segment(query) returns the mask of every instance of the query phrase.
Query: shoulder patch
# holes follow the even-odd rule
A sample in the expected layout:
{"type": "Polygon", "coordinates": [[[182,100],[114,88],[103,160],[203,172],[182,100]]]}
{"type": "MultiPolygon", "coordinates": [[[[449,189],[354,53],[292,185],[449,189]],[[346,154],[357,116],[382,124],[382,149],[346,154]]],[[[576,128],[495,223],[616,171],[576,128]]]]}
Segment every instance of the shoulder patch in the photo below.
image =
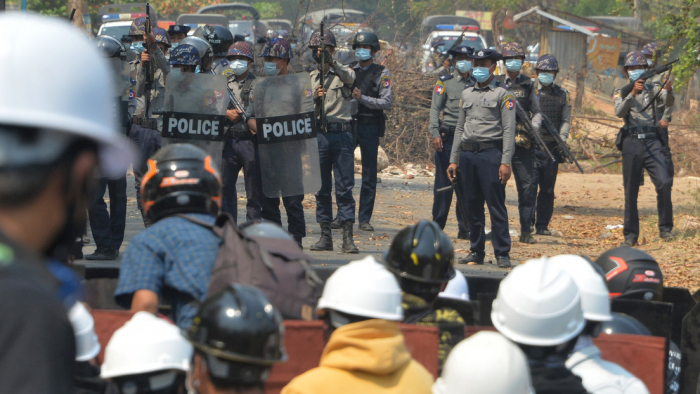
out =
{"type": "Polygon", "coordinates": [[[390,78],[387,74],[386,76],[383,76],[380,81],[382,87],[387,88],[387,89],[391,87],[391,83],[390,78]]]}
{"type": "Polygon", "coordinates": [[[515,107],[515,97],[510,93],[508,93],[504,96],[503,100],[509,110],[513,110],[515,107]]]}
{"type": "Polygon", "coordinates": [[[442,81],[446,81],[451,79],[455,77],[451,74],[445,74],[447,75],[443,75],[438,78],[442,81]]]}
{"type": "Polygon", "coordinates": [[[616,100],[621,97],[620,90],[618,89],[619,90],[615,90],[613,96],[613,100],[616,100]]]}
{"type": "Polygon", "coordinates": [[[445,90],[445,86],[443,82],[442,81],[438,81],[435,87],[435,94],[440,95],[444,94],[445,90]]]}

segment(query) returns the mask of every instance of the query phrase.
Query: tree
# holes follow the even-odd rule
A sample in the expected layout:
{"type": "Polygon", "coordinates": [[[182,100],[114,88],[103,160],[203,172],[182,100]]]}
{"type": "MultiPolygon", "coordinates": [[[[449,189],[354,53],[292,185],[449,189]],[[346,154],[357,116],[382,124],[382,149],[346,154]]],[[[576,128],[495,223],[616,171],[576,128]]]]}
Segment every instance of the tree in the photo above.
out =
{"type": "Polygon", "coordinates": [[[676,77],[674,86],[678,89],[687,84],[691,77],[700,67],[700,61],[698,57],[700,49],[700,0],[684,0],[678,12],[670,13],[664,18],[663,23],[666,33],[664,38],[668,40],[668,44],[664,51],[667,55],[677,51],[682,47],[682,51],[679,57],[680,61],[678,65],[674,68],[674,73],[676,77]]]}

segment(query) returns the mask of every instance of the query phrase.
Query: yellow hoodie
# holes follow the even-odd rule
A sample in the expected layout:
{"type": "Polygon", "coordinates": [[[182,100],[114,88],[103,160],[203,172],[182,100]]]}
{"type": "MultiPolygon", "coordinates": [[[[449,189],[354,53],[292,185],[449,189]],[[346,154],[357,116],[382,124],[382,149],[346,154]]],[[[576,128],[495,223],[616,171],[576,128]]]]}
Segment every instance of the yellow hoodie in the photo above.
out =
{"type": "Polygon", "coordinates": [[[404,339],[395,322],[383,320],[368,320],[346,325],[335,330],[325,348],[319,366],[295,378],[282,390],[281,394],[307,394],[326,393],[341,394],[347,393],[358,394],[390,393],[413,394],[430,394],[433,381],[432,375],[420,364],[411,357],[404,345],[404,339]]]}

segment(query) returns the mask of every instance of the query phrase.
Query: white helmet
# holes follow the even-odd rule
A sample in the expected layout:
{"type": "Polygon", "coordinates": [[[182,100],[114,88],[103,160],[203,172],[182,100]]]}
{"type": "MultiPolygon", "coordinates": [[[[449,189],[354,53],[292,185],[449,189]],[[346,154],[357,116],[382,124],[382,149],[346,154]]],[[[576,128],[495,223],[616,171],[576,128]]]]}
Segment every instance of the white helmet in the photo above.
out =
{"type": "Polygon", "coordinates": [[[68,314],[74,332],[76,345],[76,361],[81,362],[89,361],[97,356],[101,349],[99,341],[94,329],[94,320],[91,314],[81,302],[76,302],[70,310],[68,314]]]}
{"type": "Polygon", "coordinates": [[[138,312],[123,326],[114,333],[106,347],[104,361],[101,372],[101,377],[106,379],[166,370],[175,370],[188,371],[193,350],[192,345],[182,336],[178,327],[147,312],[138,312]]]}
{"type": "Polygon", "coordinates": [[[465,277],[460,271],[456,271],[456,275],[449,281],[444,291],[439,293],[438,297],[447,298],[465,301],[470,301],[469,295],[468,284],[465,277]]]}
{"type": "Polygon", "coordinates": [[[401,290],[395,276],[370,255],[361,260],[354,261],[337,269],[327,280],[321,297],[318,302],[317,310],[329,309],[357,316],[395,321],[403,321],[403,311],[401,303],[401,290]]]}
{"type": "Polygon", "coordinates": [[[583,310],[583,315],[586,320],[599,322],[612,320],[608,290],[606,282],[604,277],[594,269],[591,263],[582,257],[577,255],[560,255],[551,258],[550,262],[552,266],[562,270],[567,273],[574,281],[579,290],[581,298],[581,306],[583,310]]]}
{"type": "Polygon", "coordinates": [[[552,346],[562,344],[576,337],[583,329],[585,325],[581,307],[579,291],[569,275],[558,269],[553,268],[545,256],[516,267],[500,284],[497,296],[493,303],[491,318],[494,325],[499,332],[516,343],[537,346],[552,346]]]}
{"type": "Polygon", "coordinates": [[[526,357],[519,347],[498,333],[485,331],[481,331],[462,341],[453,348],[446,360],[441,375],[434,384],[432,388],[432,394],[534,394],[528,364],[526,357]]]}
{"type": "Polygon", "coordinates": [[[0,166],[25,166],[35,164],[48,164],[59,157],[74,137],[81,137],[98,142],[101,168],[104,176],[113,177],[124,173],[133,157],[128,140],[119,133],[114,100],[113,73],[106,59],[89,39],[68,23],[59,19],[24,13],[0,13],[0,65],[2,63],[0,105],[0,166]],[[28,144],[15,133],[2,132],[3,126],[36,129],[48,137],[39,136],[33,144],[28,144]],[[57,59],[60,61],[43,61],[35,56],[36,43],[45,41],[48,37],[61,45],[49,45],[42,49],[43,59],[57,59]]]}

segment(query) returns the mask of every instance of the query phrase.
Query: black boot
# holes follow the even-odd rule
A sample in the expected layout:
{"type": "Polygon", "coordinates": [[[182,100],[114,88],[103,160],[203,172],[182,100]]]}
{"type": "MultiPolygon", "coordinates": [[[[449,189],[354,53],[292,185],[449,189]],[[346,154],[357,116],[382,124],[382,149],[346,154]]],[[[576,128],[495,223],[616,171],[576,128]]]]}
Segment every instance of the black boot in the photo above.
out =
{"type": "Polygon", "coordinates": [[[295,241],[303,251],[304,248],[302,243],[302,239],[303,237],[297,235],[293,235],[293,237],[295,241]]]}
{"type": "Polygon", "coordinates": [[[330,224],[332,230],[333,229],[339,229],[343,228],[343,222],[341,222],[339,218],[336,217],[330,224]]]}
{"type": "Polygon", "coordinates": [[[350,222],[345,222],[343,225],[343,237],[342,252],[348,254],[355,254],[359,253],[359,250],[354,243],[353,236],[353,227],[354,223],[350,222]]]}
{"type": "Polygon", "coordinates": [[[324,223],[320,223],[321,231],[321,236],[318,242],[312,245],[310,248],[311,251],[332,251],[333,249],[332,233],[331,228],[331,224],[326,222],[324,223]]]}

